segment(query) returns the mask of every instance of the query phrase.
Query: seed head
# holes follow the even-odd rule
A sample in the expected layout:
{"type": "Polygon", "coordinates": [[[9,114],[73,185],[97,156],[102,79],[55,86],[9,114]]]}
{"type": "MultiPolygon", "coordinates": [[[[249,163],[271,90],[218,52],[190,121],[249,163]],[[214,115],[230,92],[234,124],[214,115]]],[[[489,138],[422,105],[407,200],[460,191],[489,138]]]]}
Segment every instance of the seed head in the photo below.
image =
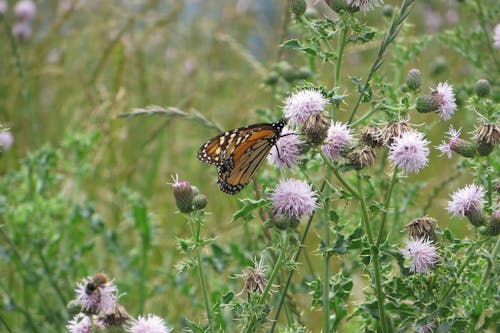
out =
{"type": "Polygon", "coordinates": [[[382,136],[382,132],[380,128],[376,127],[369,125],[371,126],[366,126],[361,129],[361,141],[367,145],[371,146],[373,148],[381,147],[384,143],[384,140],[382,136]]]}
{"type": "Polygon", "coordinates": [[[322,144],[327,136],[329,127],[330,127],[330,122],[324,112],[318,114],[314,114],[308,117],[303,127],[302,132],[306,137],[308,142],[317,145],[322,144]]]}
{"type": "Polygon", "coordinates": [[[433,238],[435,235],[435,228],[436,220],[428,216],[424,216],[415,219],[406,225],[405,226],[407,232],[409,237],[413,239],[426,238],[433,238]]]}
{"type": "Polygon", "coordinates": [[[242,279],[245,283],[244,287],[238,295],[246,293],[248,297],[255,293],[262,294],[268,285],[268,281],[266,277],[265,278],[266,267],[264,264],[264,259],[262,256],[257,263],[256,257],[253,261],[255,267],[249,267],[240,274],[236,275],[236,277],[242,279]]]}
{"type": "Polygon", "coordinates": [[[360,170],[361,169],[370,167],[374,164],[376,156],[375,150],[371,147],[366,145],[359,145],[350,151],[347,156],[348,160],[354,165],[356,169],[360,170]]]}
{"type": "Polygon", "coordinates": [[[380,139],[378,140],[383,140],[384,144],[389,147],[391,146],[395,139],[401,137],[403,134],[412,130],[411,126],[408,122],[404,120],[399,121],[386,123],[384,127],[380,131],[380,139]]]}

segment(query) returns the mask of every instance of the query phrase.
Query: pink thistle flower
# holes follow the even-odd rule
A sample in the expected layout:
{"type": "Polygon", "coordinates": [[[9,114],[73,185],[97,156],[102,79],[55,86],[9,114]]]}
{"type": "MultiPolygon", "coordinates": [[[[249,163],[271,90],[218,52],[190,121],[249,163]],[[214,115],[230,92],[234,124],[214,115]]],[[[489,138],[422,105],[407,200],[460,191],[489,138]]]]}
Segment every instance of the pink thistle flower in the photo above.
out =
{"type": "Polygon", "coordinates": [[[484,201],[485,191],[482,186],[478,186],[474,184],[469,184],[463,188],[456,191],[451,195],[451,200],[449,201],[446,209],[454,216],[462,216],[462,217],[474,215],[479,212],[481,212],[484,201]]]}
{"type": "Polygon", "coordinates": [[[8,10],[8,2],[5,0],[0,0],[0,16],[6,14],[8,10]]]}
{"type": "Polygon", "coordinates": [[[291,217],[295,217],[300,220],[303,216],[311,214],[318,206],[315,197],[316,193],[306,181],[302,181],[291,179],[283,180],[276,186],[271,196],[273,210],[275,214],[280,214],[291,217]]]}
{"type": "Polygon", "coordinates": [[[432,92],[438,96],[439,106],[436,112],[440,115],[441,118],[445,120],[449,120],[457,108],[455,96],[452,86],[445,82],[443,83],[439,82],[437,88],[432,92]]]}
{"type": "Polygon", "coordinates": [[[166,327],[163,319],[157,316],[149,313],[146,317],[140,316],[136,320],[132,320],[131,324],[127,328],[127,332],[132,333],[168,333],[172,331],[172,330],[166,327]]]}
{"type": "Polygon", "coordinates": [[[74,290],[77,294],[76,300],[81,304],[83,311],[96,314],[101,313],[105,315],[112,313],[115,310],[118,289],[111,280],[96,286],[94,283],[95,289],[88,288],[88,286],[95,282],[92,277],[84,278],[81,283],[77,283],[77,288],[74,290]]]}
{"type": "Polygon", "coordinates": [[[21,20],[26,21],[31,20],[35,17],[36,13],[36,6],[34,2],[30,0],[22,0],[18,2],[17,2],[14,8],[14,12],[16,17],[21,20]]]}
{"type": "Polygon", "coordinates": [[[494,29],[493,36],[493,43],[495,48],[500,48],[500,24],[497,24],[494,29]]]}
{"type": "Polygon", "coordinates": [[[328,104],[328,100],[318,91],[313,89],[307,89],[296,92],[285,100],[285,106],[283,111],[286,118],[288,118],[290,125],[302,125],[312,114],[318,114],[324,111],[324,107],[328,104]]]}
{"type": "Polygon", "coordinates": [[[1,131],[0,134],[0,152],[8,150],[12,145],[14,141],[14,138],[11,132],[7,130],[5,131],[1,131]]]}
{"type": "Polygon", "coordinates": [[[451,148],[457,144],[461,133],[461,129],[455,130],[453,126],[450,126],[450,127],[447,133],[448,138],[448,142],[443,141],[439,146],[435,147],[441,152],[440,156],[442,156],[446,154],[448,158],[451,158],[453,149],[451,148]]]}
{"type": "Polygon", "coordinates": [[[340,122],[332,122],[326,139],[326,144],[321,146],[322,150],[328,158],[333,160],[341,157],[344,152],[347,148],[354,143],[354,138],[351,129],[347,125],[340,122]]]}
{"type": "Polygon", "coordinates": [[[270,154],[268,156],[268,161],[273,165],[281,169],[288,167],[290,168],[298,164],[301,150],[301,146],[303,145],[303,141],[299,139],[298,135],[293,135],[294,131],[287,127],[286,126],[283,130],[280,138],[277,142],[275,146],[271,148],[270,154]]]}
{"type": "Polygon", "coordinates": [[[26,41],[30,38],[32,34],[32,30],[31,25],[29,22],[25,21],[19,21],[14,24],[12,28],[12,34],[17,38],[22,41],[26,41]]]}
{"type": "Polygon", "coordinates": [[[407,240],[406,248],[400,251],[406,258],[411,260],[410,268],[410,272],[423,273],[427,272],[439,259],[440,257],[436,252],[436,248],[429,239],[425,238],[418,239],[411,239],[407,240]]]}
{"type": "Polygon", "coordinates": [[[414,131],[403,132],[400,137],[394,138],[394,142],[390,147],[389,157],[395,166],[400,168],[407,173],[412,172],[416,172],[427,165],[428,162],[429,148],[426,146],[430,143],[424,137],[422,133],[414,131]]]}
{"type": "Polygon", "coordinates": [[[90,320],[87,316],[82,313],[78,313],[70,320],[66,326],[66,327],[70,333],[92,333],[92,329],[90,320]]]}
{"type": "Polygon", "coordinates": [[[382,0],[348,0],[348,5],[357,7],[366,12],[371,10],[376,7],[383,5],[384,1],[382,0]]]}

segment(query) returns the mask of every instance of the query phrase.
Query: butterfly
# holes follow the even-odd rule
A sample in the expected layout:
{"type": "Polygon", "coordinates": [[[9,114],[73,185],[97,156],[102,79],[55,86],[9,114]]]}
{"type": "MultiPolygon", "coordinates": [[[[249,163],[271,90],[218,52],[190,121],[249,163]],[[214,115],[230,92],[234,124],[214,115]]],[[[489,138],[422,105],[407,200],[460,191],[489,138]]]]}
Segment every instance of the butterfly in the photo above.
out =
{"type": "Polygon", "coordinates": [[[221,191],[230,194],[235,194],[241,191],[253,178],[257,170],[267,156],[269,152],[281,136],[281,133],[286,124],[286,120],[282,119],[272,123],[260,123],[234,129],[218,135],[206,142],[198,151],[198,159],[208,164],[218,167],[218,175],[217,182],[221,191]]]}

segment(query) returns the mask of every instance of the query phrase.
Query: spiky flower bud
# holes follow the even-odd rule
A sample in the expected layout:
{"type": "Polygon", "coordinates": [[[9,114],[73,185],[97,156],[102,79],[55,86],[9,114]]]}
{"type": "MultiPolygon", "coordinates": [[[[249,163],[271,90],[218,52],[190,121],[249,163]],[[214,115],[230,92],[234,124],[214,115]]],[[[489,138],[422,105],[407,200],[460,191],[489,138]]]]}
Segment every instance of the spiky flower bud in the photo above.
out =
{"type": "Polygon", "coordinates": [[[305,0],[289,0],[290,2],[290,6],[293,13],[298,17],[303,16],[307,8],[307,6],[305,0]]]}
{"type": "Polygon", "coordinates": [[[488,80],[484,79],[481,79],[477,81],[474,87],[475,94],[479,97],[481,98],[486,97],[489,95],[490,91],[490,84],[488,80]]]}
{"type": "Polygon", "coordinates": [[[393,6],[386,4],[383,8],[383,15],[388,18],[391,18],[393,14],[394,10],[393,6]]]}
{"type": "Polygon", "coordinates": [[[349,7],[347,0],[326,0],[326,2],[329,6],[331,8],[336,12],[339,13],[342,11],[347,11],[349,7]]]}
{"type": "Polygon", "coordinates": [[[206,196],[202,194],[197,194],[199,195],[194,196],[192,203],[193,207],[195,210],[199,210],[204,209],[207,205],[207,198],[206,196]]]}
{"type": "Polygon", "coordinates": [[[375,150],[371,147],[366,145],[359,145],[351,150],[348,154],[347,158],[354,166],[358,170],[372,166],[374,163],[376,156],[375,150]]]}
{"type": "Polygon", "coordinates": [[[318,145],[323,143],[328,134],[328,131],[330,126],[330,122],[324,112],[320,112],[322,113],[313,114],[309,116],[304,124],[302,131],[306,137],[308,142],[318,145]]]}
{"type": "Polygon", "coordinates": [[[278,81],[279,79],[279,75],[276,71],[272,71],[267,74],[267,75],[264,79],[264,84],[271,86],[275,85],[278,81]]]}
{"type": "Polygon", "coordinates": [[[406,225],[405,224],[405,228],[410,238],[433,238],[435,235],[435,228],[436,220],[428,216],[423,216],[425,217],[420,217],[415,219],[406,225]]]}
{"type": "Polygon", "coordinates": [[[421,113],[426,113],[438,110],[438,109],[440,105],[440,100],[438,95],[434,93],[432,93],[427,95],[421,96],[419,96],[416,101],[416,110],[421,113]]]}
{"type": "Polygon", "coordinates": [[[474,138],[476,139],[478,153],[482,156],[486,156],[490,154],[493,150],[495,146],[500,142],[500,125],[490,123],[482,125],[478,130],[474,138]]]}
{"type": "Polygon", "coordinates": [[[465,215],[471,224],[477,227],[481,226],[485,224],[485,218],[482,212],[483,211],[472,210],[470,211],[465,213],[465,215]]]}
{"type": "Polygon", "coordinates": [[[281,230],[295,229],[301,221],[294,216],[288,216],[284,214],[275,214],[273,218],[273,224],[276,229],[281,230]]]}
{"type": "Polygon", "coordinates": [[[421,74],[420,70],[414,68],[408,71],[405,83],[410,90],[414,90],[415,91],[420,89],[421,83],[421,74]]]}
{"type": "Polygon", "coordinates": [[[366,126],[361,129],[361,141],[367,145],[371,146],[373,148],[381,147],[384,143],[382,136],[382,133],[380,128],[372,126],[366,126]]]}
{"type": "Polygon", "coordinates": [[[474,144],[468,141],[458,138],[450,145],[450,149],[455,152],[465,157],[470,158],[474,157],[476,154],[476,149],[474,144]]]}
{"type": "Polygon", "coordinates": [[[304,66],[299,68],[296,74],[296,79],[305,80],[311,78],[313,74],[311,70],[307,67],[304,66]]]}
{"type": "Polygon", "coordinates": [[[174,196],[176,203],[179,210],[184,213],[188,213],[193,211],[193,201],[194,195],[192,187],[188,181],[180,181],[179,182],[177,178],[173,184],[172,183],[174,196]]]}
{"type": "Polygon", "coordinates": [[[385,125],[380,131],[380,136],[386,146],[391,146],[395,139],[401,137],[403,133],[411,131],[411,125],[407,121],[401,120],[397,122],[390,122],[385,125]]]}
{"type": "Polygon", "coordinates": [[[496,210],[498,211],[493,212],[490,218],[488,226],[488,231],[487,233],[492,236],[496,236],[500,234],[500,210],[496,210]]]}

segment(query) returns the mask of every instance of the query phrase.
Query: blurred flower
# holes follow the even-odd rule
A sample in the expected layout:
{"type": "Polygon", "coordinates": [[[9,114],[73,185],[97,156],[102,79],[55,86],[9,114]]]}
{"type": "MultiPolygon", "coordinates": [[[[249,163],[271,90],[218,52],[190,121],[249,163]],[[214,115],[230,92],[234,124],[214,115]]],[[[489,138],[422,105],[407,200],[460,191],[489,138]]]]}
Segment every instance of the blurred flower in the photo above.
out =
{"type": "Polygon", "coordinates": [[[81,283],[77,283],[77,287],[75,290],[77,294],[76,299],[81,305],[84,312],[96,314],[101,313],[105,315],[113,312],[115,308],[117,296],[117,288],[112,281],[101,282],[97,283],[97,280],[93,277],[86,277],[81,283]]]}
{"type": "Polygon", "coordinates": [[[14,138],[11,132],[7,130],[0,132],[0,152],[8,150],[12,145],[14,141],[14,138]]]}
{"type": "Polygon", "coordinates": [[[440,82],[434,92],[439,98],[439,106],[436,112],[440,115],[441,118],[445,120],[449,120],[455,111],[457,107],[455,97],[452,86],[446,82],[442,83],[440,82]]]}
{"type": "Polygon", "coordinates": [[[20,40],[24,41],[28,40],[31,36],[32,34],[32,30],[31,25],[29,22],[25,21],[19,21],[14,24],[12,28],[12,32],[14,36],[20,40]]]}
{"type": "Polygon", "coordinates": [[[442,19],[441,15],[434,10],[433,10],[431,6],[423,6],[423,13],[422,13],[425,20],[426,27],[428,32],[437,32],[440,28],[442,24],[442,19]]]}
{"type": "Polygon", "coordinates": [[[436,248],[429,239],[425,238],[421,238],[419,239],[411,239],[407,240],[406,247],[401,252],[406,258],[411,260],[410,268],[410,272],[423,273],[427,272],[439,259],[440,257],[436,252],[436,248]]]}
{"type": "Polygon", "coordinates": [[[323,112],[318,114],[314,114],[308,117],[303,127],[302,132],[306,137],[308,142],[317,145],[322,144],[327,136],[329,127],[330,127],[330,122],[327,116],[323,112]]]}
{"type": "Polygon", "coordinates": [[[290,119],[290,125],[302,125],[308,118],[311,114],[318,114],[324,111],[324,107],[328,104],[328,100],[318,91],[313,89],[307,89],[296,92],[285,100],[285,106],[283,111],[286,118],[290,119]]]}
{"type": "Polygon", "coordinates": [[[188,181],[183,180],[179,182],[178,175],[174,177],[172,176],[174,183],[171,184],[173,188],[173,192],[177,207],[180,211],[184,213],[188,213],[193,211],[193,202],[194,194],[193,189],[191,185],[188,181]]]}
{"type": "Polygon", "coordinates": [[[242,295],[245,291],[249,297],[253,293],[257,293],[262,294],[267,286],[268,282],[265,276],[266,268],[264,264],[264,259],[262,256],[257,263],[256,257],[253,261],[255,267],[250,267],[245,270],[240,274],[235,276],[245,281],[245,286],[238,295],[242,295]]]}
{"type": "Polygon", "coordinates": [[[72,320],[70,320],[66,326],[69,332],[72,333],[92,333],[92,329],[90,320],[87,316],[82,313],[79,313],[74,316],[72,320]]]}
{"type": "Polygon", "coordinates": [[[300,158],[301,147],[304,143],[299,139],[298,135],[293,135],[294,131],[287,127],[285,127],[282,132],[281,136],[277,142],[275,146],[272,147],[270,153],[267,158],[270,163],[275,166],[281,169],[288,167],[290,168],[296,166],[300,161],[299,156],[300,158]]]}
{"type": "Polygon", "coordinates": [[[5,15],[8,10],[8,2],[5,0],[0,0],[0,15],[5,15]]]}
{"type": "Polygon", "coordinates": [[[477,81],[474,87],[475,94],[479,97],[481,98],[486,97],[489,95],[491,88],[491,86],[488,80],[484,79],[481,79],[477,81]]]}
{"type": "Polygon", "coordinates": [[[350,6],[354,6],[359,8],[365,12],[371,10],[376,7],[383,5],[383,0],[347,0],[347,1],[350,6]]]}
{"type": "Polygon", "coordinates": [[[428,162],[429,148],[426,146],[430,143],[424,137],[422,133],[414,131],[404,132],[400,137],[394,139],[394,143],[390,147],[390,152],[389,157],[393,164],[403,170],[407,173],[412,172],[416,172],[427,165],[428,162]]]}
{"type": "Polygon", "coordinates": [[[31,20],[35,17],[36,13],[36,6],[34,2],[30,0],[22,0],[17,2],[14,8],[14,12],[16,17],[21,20],[26,21],[31,20]]]}
{"type": "Polygon", "coordinates": [[[493,37],[494,45],[495,48],[500,48],[500,24],[497,24],[494,29],[493,37]]]}
{"type": "Polygon", "coordinates": [[[435,147],[441,152],[440,156],[446,154],[450,159],[453,151],[465,157],[473,157],[476,155],[476,151],[474,145],[469,142],[459,138],[462,129],[455,130],[451,125],[447,133],[448,138],[448,142],[444,141],[438,146],[435,147]]]}
{"type": "Polygon", "coordinates": [[[300,219],[304,216],[310,214],[318,207],[315,198],[316,192],[312,190],[312,187],[306,181],[302,181],[291,179],[286,180],[282,180],[275,188],[271,196],[273,210],[275,214],[282,214],[288,216],[294,216],[298,219],[300,219]]]}
{"type": "Polygon", "coordinates": [[[414,239],[421,238],[430,238],[435,236],[435,230],[436,219],[432,218],[428,216],[424,216],[415,219],[406,225],[405,224],[405,228],[410,238],[414,239]]]}
{"type": "Polygon", "coordinates": [[[485,191],[482,186],[478,186],[474,184],[469,184],[463,188],[456,191],[451,195],[451,200],[449,201],[446,209],[454,216],[460,216],[464,217],[473,214],[480,213],[484,202],[485,191]]]}
{"type": "Polygon", "coordinates": [[[163,319],[153,314],[148,314],[146,317],[140,316],[136,320],[132,320],[130,326],[127,327],[127,332],[132,333],[168,333],[172,331],[172,330],[166,327],[163,319]]]}
{"type": "Polygon", "coordinates": [[[432,330],[434,327],[435,326],[433,322],[429,322],[431,323],[425,323],[427,324],[417,327],[415,327],[417,333],[425,333],[432,332],[432,330]]]}
{"type": "Polygon", "coordinates": [[[354,143],[354,138],[351,129],[347,125],[340,122],[332,122],[326,139],[326,144],[321,146],[321,148],[327,157],[332,160],[340,158],[345,151],[354,143]]]}

